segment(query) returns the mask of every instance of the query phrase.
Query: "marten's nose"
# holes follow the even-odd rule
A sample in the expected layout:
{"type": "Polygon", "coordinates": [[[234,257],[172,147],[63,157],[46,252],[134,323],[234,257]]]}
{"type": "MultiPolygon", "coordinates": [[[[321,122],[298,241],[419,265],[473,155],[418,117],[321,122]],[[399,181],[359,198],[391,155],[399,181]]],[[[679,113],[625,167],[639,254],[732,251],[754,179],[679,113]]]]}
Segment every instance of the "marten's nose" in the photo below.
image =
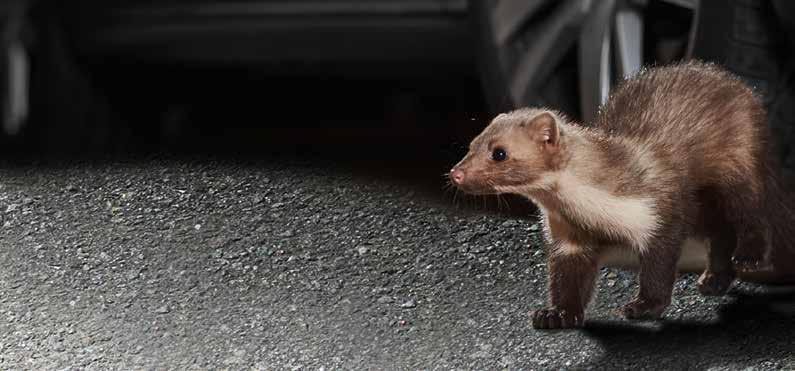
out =
{"type": "Polygon", "coordinates": [[[459,185],[463,182],[464,178],[464,172],[460,169],[457,168],[453,168],[450,173],[450,177],[455,184],[459,185]]]}

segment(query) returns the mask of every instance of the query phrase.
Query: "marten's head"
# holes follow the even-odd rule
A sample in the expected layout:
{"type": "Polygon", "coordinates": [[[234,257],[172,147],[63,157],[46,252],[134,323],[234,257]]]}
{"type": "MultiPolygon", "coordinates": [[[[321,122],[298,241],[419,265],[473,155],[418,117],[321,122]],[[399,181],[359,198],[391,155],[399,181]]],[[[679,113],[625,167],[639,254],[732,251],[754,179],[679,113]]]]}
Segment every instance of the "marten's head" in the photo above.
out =
{"type": "Polygon", "coordinates": [[[471,142],[468,154],[450,171],[449,178],[454,185],[466,193],[475,194],[524,193],[531,190],[544,187],[545,176],[557,170],[560,166],[562,156],[561,145],[561,124],[564,120],[558,113],[548,110],[527,108],[499,115],[471,142]]]}

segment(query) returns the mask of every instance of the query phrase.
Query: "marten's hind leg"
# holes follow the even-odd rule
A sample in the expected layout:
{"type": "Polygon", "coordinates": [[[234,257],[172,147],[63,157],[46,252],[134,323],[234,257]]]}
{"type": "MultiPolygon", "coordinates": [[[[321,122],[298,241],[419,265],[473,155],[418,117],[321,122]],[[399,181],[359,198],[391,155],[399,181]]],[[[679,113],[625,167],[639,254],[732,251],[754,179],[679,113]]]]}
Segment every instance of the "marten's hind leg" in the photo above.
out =
{"type": "Polygon", "coordinates": [[[768,254],[768,259],[771,263],[770,269],[763,270],[741,271],[737,272],[740,279],[744,281],[767,284],[784,284],[788,285],[795,284],[795,211],[791,205],[795,205],[795,201],[782,186],[773,165],[769,164],[767,170],[767,185],[764,211],[770,235],[770,245],[764,252],[768,254]]]}
{"type": "Polygon", "coordinates": [[[734,270],[738,273],[742,272],[765,271],[772,269],[770,258],[771,244],[769,227],[764,207],[764,186],[754,187],[749,184],[736,184],[724,189],[721,193],[723,197],[721,203],[729,222],[736,233],[737,240],[732,259],[734,270]]]}

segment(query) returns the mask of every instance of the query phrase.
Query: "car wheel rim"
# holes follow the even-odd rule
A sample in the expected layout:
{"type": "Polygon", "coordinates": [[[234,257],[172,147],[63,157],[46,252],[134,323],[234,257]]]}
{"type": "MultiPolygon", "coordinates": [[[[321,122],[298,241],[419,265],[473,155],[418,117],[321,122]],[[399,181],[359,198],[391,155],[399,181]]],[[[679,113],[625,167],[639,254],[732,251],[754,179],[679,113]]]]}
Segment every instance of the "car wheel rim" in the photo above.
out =
{"type": "MultiPolygon", "coordinates": [[[[491,58],[496,58],[497,81],[505,90],[504,94],[509,107],[518,107],[527,105],[548,104],[539,92],[569,51],[576,46],[577,50],[578,96],[581,117],[586,121],[593,118],[618,78],[631,76],[642,68],[644,59],[643,52],[644,8],[649,0],[564,0],[560,1],[538,0],[500,0],[485,3],[479,10],[487,12],[485,42],[493,44],[491,58]]],[[[660,0],[666,3],[694,10],[698,9],[698,0],[660,0]]]]}

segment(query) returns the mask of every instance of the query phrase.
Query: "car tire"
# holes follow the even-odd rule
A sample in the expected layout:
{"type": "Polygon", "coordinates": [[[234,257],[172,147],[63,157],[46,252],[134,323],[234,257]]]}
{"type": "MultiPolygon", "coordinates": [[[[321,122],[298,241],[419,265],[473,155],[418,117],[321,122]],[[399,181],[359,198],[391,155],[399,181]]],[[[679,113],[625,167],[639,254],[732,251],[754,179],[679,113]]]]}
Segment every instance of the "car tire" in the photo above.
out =
{"type": "Polygon", "coordinates": [[[793,124],[795,116],[795,76],[791,61],[792,57],[781,52],[787,50],[784,30],[776,14],[776,9],[771,2],[759,0],[730,0],[727,7],[726,0],[702,0],[699,15],[699,25],[693,47],[693,56],[700,59],[717,62],[742,78],[759,92],[768,111],[768,121],[774,140],[775,156],[790,174],[795,167],[795,128],[793,124]]]}

